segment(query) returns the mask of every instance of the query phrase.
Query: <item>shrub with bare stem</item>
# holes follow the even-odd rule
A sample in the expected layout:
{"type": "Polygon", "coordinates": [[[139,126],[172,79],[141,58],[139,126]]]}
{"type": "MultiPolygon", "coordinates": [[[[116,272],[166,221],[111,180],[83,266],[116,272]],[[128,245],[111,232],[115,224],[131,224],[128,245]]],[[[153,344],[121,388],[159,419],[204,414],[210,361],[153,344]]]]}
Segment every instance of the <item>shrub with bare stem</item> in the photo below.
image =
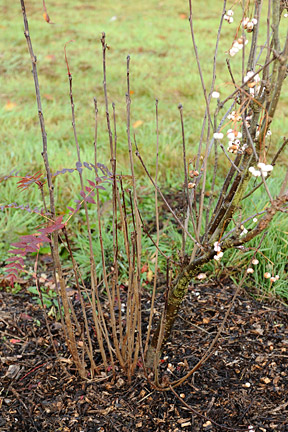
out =
{"type": "MultiPolygon", "coordinates": [[[[160,187],[158,177],[159,153],[158,100],[156,100],[156,175],[152,177],[138,148],[135,136],[131,136],[130,57],[127,57],[127,92],[126,96],[127,134],[130,174],[126,176],[117,174],[116,104],[109,107],[106,73],[107,61],[107,46],[104,32],[101,38],[103,66],[103,85],[111,165],[110,169],[100,163],[97,148],[98,116],[97,100],[94,99],[95,114],[94,163],[83,162],[78,140],[71,73],[65,46],[65,55],[70,93],[71,113],[77,158],[75,166],[52,174],[47,153],[48,146],[37,73],[37,60],[32,47],[24,1],[20,0],[24,19],[24,31],[31,59],[43,145],[42,154],[47,175],[35,174],[20,178],[18,185],[21,190],[37,184],[43,199],[43,209],[33,209],[12,203],[2,207],[15,207],[37,214],[46,221],[45,226],[32,235],[23,237],[15,245],[7,269],[8,277],[12,283],[23,266],[24,258],[28,253],[38,251],[42,242],[49,242],[53,261],[55,283],[63,328],[68,347],[78,372],[82,378],[94,376],[104,369],[115,376],[119,364],[130,382],[140,359],[148,380],[152,380],[149,370],[154,369],[154,386],[163,390],[171,388],[158,383],[158,362],[169,336],[193,277],[199,280],[206,278],[201,268],[210,261],[220,262],[227,249],[241,249],[245,243],[260,235],[259,243],[235,292],[229,308],[213,342],[201,360],[185,377],[171,384],[173,387],[179,385],[209,358],[223,328],[234,301],[247,275],[253,273],[253,266],[258,264],[256,256],[272,220],[278,212],[287,212],[288,195],[287,191],[288,173],[286,175],[278,195],[273,197],[269,188],[269,179],[288,141],[285,137],[273,154],[267,143],[287,72],[288,48],[288,33],[281,45],[280,32],[281,21],[287,10],[287,1],[270,0],[263,19],[262,0],[242,0],[229,9],[224,0],[216,41],[211,82],[208,88],[205,82],[197,49],[192,4],[189,0],[189,20],[193,47],[204,98],[205,110],[200,138],[194,160],[187,160],[183,107],[179,105],[182,140],[183,175],[186,206],[183,218],[171,207],[160,187]],[[156,240],[149,236],[155,248],[155,269],[147,334],[143,334],[141,295],[142,241],[144,225],[138,203],[137,186],[134,165],[137,158],[155,189],[156,240]],[[163,313],[151,339],[151,333],[156,295],[159,253],[166,258],[169,271],[169,258],[161,251],[158,205],[158,199],[162,199],[182,232],[181,269],[171,282],[168,272],[163,313]],[[89,246],[91,287],[87,287],[74,256],[67,228],[69,221],[83,205],[89,246]],[[75,208],[69,207],[69,216],[65,219],[55,213],[54,176],[77,170],[81,190],[75,208]],[[233,37],[226,61],[233,87],[232,93],[223,100],[216,84],[216,70],[221,33],[224,25],[231,25],[233,37]],[[113,214],[111,228],[113,239],[113,263],[107,264],[103,239],[103,220],[100,207],[100,190],[112,189],[113,214]],[[68,294],[59,253],[59,240],[65,244],[72,263],[75,284],[81,307],[81,316],[76,310],[68,294]],[[95,206],[104,279],[97,279],[89,205],[95,206]],[[243,220],[246,199],[251,198],[258,188],[262,188],[269,203],[264,210],[243,220]],[[128,280],[126,290],[121,290],[119,275],[119,237],[122,237],[128,265],[128,280]],[[239,79],[233,75],[230,59],[235,56],[241,57],[242,65],[239,79]],[[220,189],[216,186],[221,178],[219,162],[222,157],[227,163],[227,172],[220,189]],[[212,169],[212,187],[207,191],[207,173],[212,169]],[[108,300],[104,305],[100,290],[103,286],[108,300]],[[259,46],[259,35],[266,36],[266,44],[259,46]],[[101,354],[101,364],[95,361],[95,349],[101,354]],[[86,185],[84,170],[93,174],[86,185]],[[217,107],[213,110],[213,100],[217,98],[217,107]],[[203,202],[208,191],[209,204],[203,202]],[[236,24],[236,9],[241,18],[236,24]],[[125,187],[124,182],[129,182],[129,188],[125,187]]],[[[267,272],[263,275],[273,283],[277,282],[278,276],[267,272]]],[[[34,276],[41,296],[36,264],[34,276]]],[[[12,173],[4,179],[17,175],[12,173]]],[[[45,318],[49,329],[49,319],[45,318]]],[[[53,344],[53,335],[49,332],[53,344]]]]}

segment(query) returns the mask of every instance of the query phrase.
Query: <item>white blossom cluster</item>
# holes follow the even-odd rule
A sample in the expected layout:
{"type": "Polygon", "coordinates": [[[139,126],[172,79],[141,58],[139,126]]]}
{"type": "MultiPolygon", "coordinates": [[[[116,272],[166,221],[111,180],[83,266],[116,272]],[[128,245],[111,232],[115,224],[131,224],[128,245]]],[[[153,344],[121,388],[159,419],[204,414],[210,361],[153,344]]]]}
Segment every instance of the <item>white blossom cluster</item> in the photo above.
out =
{"type": "MultiPolygon", "coordinates": [[[[256,131],[256,138],[259,136],[260,132],[260,127],[258,124],[256,131]]],[[[266,137],[271,136],[272,134],[271,130],[269,128],[266,133],[266,137]]]]}
{"type": "Polygon", "coordinates": [[[226,117],[230,120],[234,120],[233,121],[237,122],[241,121],[242,118],[240,114],[234,111],[233,111],[226,117]]]}
{"type": "Polygon", "coordinates": [[[229,9],[231,10],[228,10],[224,16],[224,20],[228,22],[230,24],[232,24],[234,20],[233,16],[234,14],[233,10],[229,9]]]}
{"type": "Polygon", "coordinates": [[[242,49],[243,49],[244,45],[247,45],[249,40],[243,37],[240,37],[236,39],[233,42],[232,46],[229,51],[229,54],[232,58],[236,54],[242,49]]]}
{"type": "Polygon", "coordinates": [[[214,259],[217,261],[221,261],[219,260],[223,257],[223,253],[220,246],[220,242],[215,242],[214,245],[214,251],[218,253],[215,256],[214,254],[214,259]]]}
{"type": "MultiPolygon", "coordinates": [[[[247,148],[247,144],[245,144],[241,146],[241,142],[240,140],[242,137],[242,133],[238,131],[235,129],[228,129],[227,134],[228,142],[228,146],[227,148],[228,152],[236,154],[237,153],[241,152],[241,153],[247,148]]],[[[217,132],[213,134],[214,139],[216,139],[220,140],[224,138],[224,134],[221,132],[217,132]]],[[[234,112],[236,114],[230,114],[236,117],[238,115],[234,112]]]]}
{"type": "Polygon", "coordinates": [[[258,22],[256,18],[252,18],[250,21],[250,18],[246,17],[242,20],[242,28],[246,30],[249,34],[250,33],[253,31],[254,27],[257,23],[258,22]]]}
{"type": "Polygon", "coordinates": [[[227,133],[227,137],[229,141],[228,144],[228,149],[227,147],[228,152],[234,153],[234,154],[238,152],[240,149],[241,142],[240,140],[242,137],[242,133],[232,129],[228,129],[227,133]]]}
{"type": "Polygon", "coordinates": [[[247,85],[249,88],[249,93],[253,96],[259,92],[260,88],[260,83],[261,79],[258,73],[256,76],[254,71],[248,71],[245,77],[244,78],[244,83],[247,83],[247,85]]]}
{"type": "Polygon", "coordinates": [[[273,166],[268,164],[267,166],[265,163],[260,162],[256,165],[259,169],[254,168],[253,166],[249,167],[249,172],[255,177],[260,177],[262,173],[265,178],[268,174],[269,171],[270,173],[273,169],[273,166]]]}

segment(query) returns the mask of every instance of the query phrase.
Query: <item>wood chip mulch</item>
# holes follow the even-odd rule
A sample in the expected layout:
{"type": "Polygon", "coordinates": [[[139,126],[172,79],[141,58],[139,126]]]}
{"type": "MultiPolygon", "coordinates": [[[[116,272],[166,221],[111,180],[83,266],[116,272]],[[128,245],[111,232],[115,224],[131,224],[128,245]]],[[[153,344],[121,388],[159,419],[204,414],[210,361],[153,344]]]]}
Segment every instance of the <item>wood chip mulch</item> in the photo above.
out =
{"type": "MultiPolygon", "coordinates": [[[[237,299],[213,354],[199,370],[175,391],[184,400],[188,407],[171,392],[158,392],[149,386],[140,367],[131,384],[127,383],[125,377],[119,373],[114,382],[111,377],[103,376],[84,382],[77,377],[65,345],[61,327],[51,318],[52,331],[62,363],[56,360],[54,351],[51,347],[41,308],[32,301],[30,295],[23,290],[15,296],[4,291],[0,292],[0,334],[1,338],[0,361],[1,392],[0,397],[0,431],[39,431],[87,432],[106,431],[165,431],[169,432],[242,430],[248,432],[288,432],[288,309],[284,305],[259,302],[243,291],[237,299]]],[[[192,286],[185,302],[171,339],[161,359],[160,378],[166,382],[180,378],[192,368],[207,350],[217,332],[235,290],[232,283],[227,282],[224,286],[215,283],[192,286]]],[[[163,294],[157,299],[161,303],[163,294]]]]}

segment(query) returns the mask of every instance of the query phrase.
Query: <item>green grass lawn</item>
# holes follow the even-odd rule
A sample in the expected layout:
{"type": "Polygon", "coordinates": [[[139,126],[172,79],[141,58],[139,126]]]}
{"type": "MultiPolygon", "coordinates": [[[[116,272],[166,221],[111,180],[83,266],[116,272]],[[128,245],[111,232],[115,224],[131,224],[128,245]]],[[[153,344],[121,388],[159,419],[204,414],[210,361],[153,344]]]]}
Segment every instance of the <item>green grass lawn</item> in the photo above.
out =
{"type": "MultiPolygon", "coordinates": [[[[103,90],[101,32],[105,31],[109,48],[107,55],[107,79],[109,103],[116,103],[118,147],[118,172],[128,172],[128,158],[126,128],[126,56],[131,55],[130,69],[132,108],[132,119],[139,147],[149,169],[154,174],[156,137],[155,132],[155,98],[159,99],[160,159],[159,178],[164,191],[181,190],[183,185],[181,139],[178,104],[182,103],[184,111],[188,158],[195,156],[205,106],[192,45],[188,19],[188,1],[179,0],[135,2],[130,0],[116,2],[109,0],[105,2],[71,0],[59,2],[47,0],[46,5],[53,24],[47,24],[43,18],[41,1],[27,0],[26,6],[34,52],[38,60],[38,70],[44,115],[48,137],[49,155],[52,171],[75,166],[76,156],[71,119],[68,78],[64,55],[64,44],[73,40],[67,47],[70,69],[73,76],[73,87],[78,135],[83,161],[93,161],[94,117],[93,98],[98,99],[99,119],[98,157],[100,162],[109,165],[109,143],[106,127],[103,90]]],[[[1,93],[0,98],[1,144],[0,175],[5,175],[14,169],[19,170],[21,175],[43,171],[41,152],[42,146],[30,59],[23,31],[23,21],[19,1],[1,3],[0,76],[1,93]]],[[[222,11],[222,2],[218,0],[194,3],[195,29],[200,58],[207,87],[210,90],[212,62],[216,34],[222,11]]],[[[281,216],[274,224],[267,239],[266,252],[281,277],[275,290],[288,298],[285,264],[287,248],[287,225],[281,216]]],[[[37,224],[36,218],[15,210],[5,210],[0,219],[2,261],[5,257],[8,244],[20,234],[26,233],[37,224]]],[[[226,53],[233,40],[232,27],[225,23],[220,43],[216,85],[223,99],[233,89],[225,61],[226,53]]],[[[57,207],[60,214],[72,203],[80,189],[76,175],[65,175],[57,177],[57,207]]],[[[14,202],[40,205],[40,196],[36,190],[21,193],[15,189],[15,180],[1,183],[0,205],[14,202]]],[[[279,106],[277,118],[273,123],[272,136],[274,149],[280,142],[287,130],[288,102],[287,82],[279,106]]],[[[149,219],[152,191],[140,165],[136,164],[137,183],[147,199],[143,199],[143,215],[149,219]]],[[[272,192],[276,195],[287,163],[282,155],[280,168],[274,172],[269,184],[272,192]]],[[[263,194],[257,194],[258,198],[248,203],[247,213],[263,209],[268,202],[263,194]]],[[[240,59],[236,56],[230,61],[236,79],[240,78],[240,59]]],[[[237,267],[244,257],[234,254],[229,257],[229,265],[237,267]]],[[[81,231],[81,225],[77,217],[72,229],[77,233],[81,231]]],[[[264,283],[260,273],[253,281],[262,286],[264,283]]],[[[227,164],[224,156],[221,165],[224,174],[227,164]]],[[[85,244],[81,245],[84,251],[80,256],[85,257],[85,244]]],[[[241,19],[240,10],[235,19],[241,19]]],[[[166,248],[170,241],[163,240],[166,248]]]]}

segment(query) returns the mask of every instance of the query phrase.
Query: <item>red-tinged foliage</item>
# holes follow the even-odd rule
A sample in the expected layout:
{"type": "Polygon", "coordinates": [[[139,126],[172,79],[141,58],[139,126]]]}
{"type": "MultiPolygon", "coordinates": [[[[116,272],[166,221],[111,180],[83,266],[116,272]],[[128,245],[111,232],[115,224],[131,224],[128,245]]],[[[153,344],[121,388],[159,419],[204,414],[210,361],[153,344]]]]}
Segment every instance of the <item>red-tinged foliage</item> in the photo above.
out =
{"type": "Polygon", "coordinates": [[[22,179],[17,182],[17,188],[21,190],[26,190],[30,185],[35,183],[39,188],[42,188],[45,183],[45,181],[41,180],[43,181],[38,180],[42,177],[42,173],[40,172],[38,172],[32,175],[28,175],[24,177],[19,177],[22,179]]]}
{"type": "Polygon", "coordinates": [[[8,174],[4,176],[0,177],[0,183],[9,179],[9,178],[16,177],[17,177],[17,176],[19,172],[18,170],[17,172],[15,168],[14,170],[13,170],[8,174]]]}
{"type": "Polygon", "coordinates": [[[86,197],[85,201],[92,204],[96,204],[95,200],[90,196],[89,196],[87,197],[86,197]]]}
{"type": "Polygon", "coordinates": [[[11,263],[5,266],[6,270],[9,269],[10,272],[13,268],[18,269],[21,271],[23,268],[21,264],[16,262],[12,262],[14,263],[11,263]]]}
{"type": "Polygon", "coordinates": [[[17,254],[24,256],[25,256],[25,252],[21,249],[16,249],[12,250],[9,250],[8,253],[17,254]]]}
{"type": "Polygon", "coordinates": [[[16,257],[11,257],[6,260],[7,262],[11,262],[18,261],[23,265],[24,265],[24,261],[23,258],[19,257],[18,257],[14,256],[16,257]]]}
{"type": "MultiPolygon", "coordinates": [[[[38,231],[44,234],[50,234],[58,230],[61,230],[65,225],[66,224],[62,223],[63,217],[63,215],[59,216],[53,223],[50,224],[49,223],[47,227],[39,229],[38,231]]],[[[48,237],[43,236],[45,237],[39,237],[44,239],[48,237]]],[[[43,240],[44,242],[46,241],[44,240],[43,240]]]]}
{"type": "Polygon", "coordinates": [[[60,215],[53,223],[49,223],[46,227],[39,229],[38,228],[38,232],[32,235],[26,235],[21,237],[19,241],[10,245],[16,248],[8,251],[8,252],[13,254],[14,256],[7,259],[7,264],[4,269],[7,275],[6,278],[13,287],[19,273],[24,270],[24,257],[29,253],[37,252],[40,248],[43,243],[51,243],[51,239],[47,236],[50,234],[61,229],[65,226],[62,222],[63,218],[63,215],[60,215]]]}

